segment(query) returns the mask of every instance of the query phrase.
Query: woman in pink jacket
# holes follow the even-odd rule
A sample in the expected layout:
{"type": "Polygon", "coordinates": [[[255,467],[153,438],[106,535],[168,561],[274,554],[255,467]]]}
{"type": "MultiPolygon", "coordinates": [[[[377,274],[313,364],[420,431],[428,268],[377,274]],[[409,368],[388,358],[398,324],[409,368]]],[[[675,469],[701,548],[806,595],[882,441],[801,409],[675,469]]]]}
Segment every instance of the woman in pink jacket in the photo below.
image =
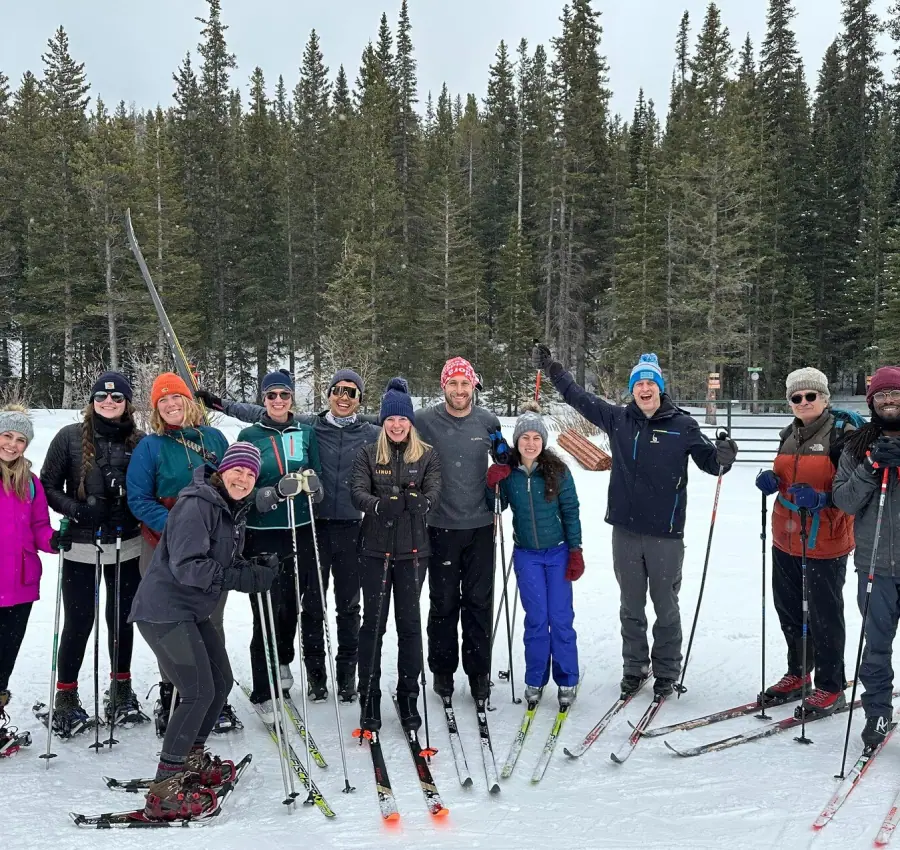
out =
{"type": "Polygon", "coordinates": [[[0,533],[0,666],[0,756],[14,736],[3,733],[8,721],[6,707],[10,699],[8,684],[25,632],[32,605],[39,597],[39,588],[42,569],[38,551],[57,552],[72,545],[67,532],[56,532],[51,528],[47,501],[39,479],[31,471],[31,462],[24,457],[24,452],[34,435],[33,426],[25,408],[11,406],[0,410],[0,533]]]}

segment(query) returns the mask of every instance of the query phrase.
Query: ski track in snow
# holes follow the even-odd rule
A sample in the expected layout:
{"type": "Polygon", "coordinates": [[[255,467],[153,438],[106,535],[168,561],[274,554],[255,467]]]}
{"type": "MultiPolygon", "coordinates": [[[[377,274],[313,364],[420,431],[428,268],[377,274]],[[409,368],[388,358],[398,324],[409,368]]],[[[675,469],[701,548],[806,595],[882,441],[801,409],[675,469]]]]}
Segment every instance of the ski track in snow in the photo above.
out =
{"type": "MultiPolygon", "coordinates": [[[[649,689],[631,704],[579,761],[568,760],[562,748],[578,742],[616,698],[621,670],[617,588],[611,566],[610,527],[604,521],[608,474],[574,470],[582,511],[586,573],[574,588],[581,667],[588,675],[542,783],[532,787],[529,777],[554,719],[555,689],[539,710],[515,772],[495,798],[486,793],[473,705],[460,670],[454,707],[474,786],[464,790],[458,783],[439,700],[429,691],[430,740],[440,751],[431,768],[450,816],[436,820],[427,813],[396,716],[386,710],[382,744],[402,818],[396,826],[380,821],[369,754],[349,737],[358,722],[358,708],[341,706],[353,794],[345,796],[332,702],[309,706],[309,724],[330,766],[324,770],[312,765],[312,775],[338,816],[328,821],[312,805],[286,810],[275,746],[236,687],[231,696],[245,731],[211,738],[213,751],[236,760],[251,751],[255,758],[219,821],[202,831],[166,831],[164,841],[173,850],[201,845],[231,850],[253,846],[322,846],[343,850],[420,847],[506,849],[556,845],[603,850],[717,848],[869,848],[900,783],[900,753],[890,743],[830,825],[816,836],[810,826],[836,786],[846,716],[813,723],[807,732],[816,744],[805,748],[793,742],[794,731],[718,753],[682,760],[668,753],[661,738],[642,741],[625,766],[611,764],[608,753],[618,750],[649,701],[649,689]]],[[[0,795],[10,816],[4,818],[3,846],[27,848],[144,848],[160,840],[141,831],[79,831],[66,816],[74,810],[90,814],[138,806],[142,797],[108,791],[100,776],[147,776],[155,767],[159,744],[151,724],[117,732],[119,746],[96,754],[88,748],[92,734],[52,745],[57,755],[48,768],[37,757],[45,748],[45,733],[29,711],[34,701],[47,701],[57,558],[43,554],[42,600],[35,605],[11,683],[13,720],[32,733],[34,744],[0,763],[0,795]]],[[[752,482],[761,464],[738,464],[724,479],[704,601],[686,680],[689,693],[664,705],[657,722],[664,725],[749,701],[760,688],[760,497],[752,482]]],[[[716,481],[691,465],[682,604],[685,647],[699,587],[716,481]]],[[[501,765],[521,719],[522,707],[511,705],[509,683],[496,681],[496,670],[506,667],[506,644],[502,621],[494,656],[494,710],[489,717],[496,759],[501,765]]],[[[250,609],[247,598],[233,593],[226,614],[228,647],[237,680],[249,680],[250,609]]],[[[27,453],[38,472],[49,442],[60,427],[78,419],[72,411],[37,411],[36,436],[27,453]]],[[[759,727],[753,715],[668,737],[675,746],[706,742],[759,727]]],[[[157,678],[153,656],[136,634],[133,670],[135,689],[149,714],[156,696],[143,699],[157,678]]],[[[769,577],[767,623],[767,681],[784,673],[784,647],[772,601],[769,577]]],[[[853,669],[860,624],[852,563],[845,589],[848,676],[853,669]]],[[[83,703],[93,712],[91,642],[79,680],[83,703]]],[[[385,643],[384,677],[390,679],[396,663],[396,636],[391,616],[385,643]]],[[[521,696],[523,665],[521,610],[513,648],[517,693],[521,696]]],[[[862,715],[855,711],[847,768],[858,755],[862,715]]],[[[240,424],[221,417],[218,425],[234,440],[240,424]]],[[[774,720],[789,715],[791,706],[769,711],[774,720]]],[[[506,514],[507,555],[511,550],[511,525],[506,514]]],[[[101,649],[101,684],[109,670],[101,649]]],[[[512,419],[502,421],[510,439],[512,419]]],[[[306,761],[300,740],[293,745],[306,761]]]]}

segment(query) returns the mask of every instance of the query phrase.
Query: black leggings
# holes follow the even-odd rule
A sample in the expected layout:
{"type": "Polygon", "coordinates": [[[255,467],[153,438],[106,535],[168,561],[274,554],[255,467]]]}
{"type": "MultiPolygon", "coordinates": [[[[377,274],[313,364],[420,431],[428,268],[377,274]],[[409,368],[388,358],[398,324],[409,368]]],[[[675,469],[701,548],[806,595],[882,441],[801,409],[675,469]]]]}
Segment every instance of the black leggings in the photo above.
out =
{"type": "MultiPolygon", "coordinates": [[[[58,654],[58,679],[60,683],[77,683],[89,639],[94,625],[94,589],[95,565],[64,560],[62,576],[62,592],[64,619],[58,654]]],[[[133,644],[133,626],[127,622],[140,579],[139,559],[135,558],[121,563],[118,669],[112,672],[119,674],[130,673],[133,644]]],[[[112,662],[115,607],[115,565],[107,565],[103,567],[106,588],[105,612],[110,663],[112,662]]]]}
{"type": "Polygon", "coordinates": [[[33,602],[5,607],[0,607],[0,691],[7,689],[9,681],[25,633],[33,602]]]}
{"type": "Polygon", "coordinates": [[[204,745],[219,715],[233,684],[233,678],[224,643],[215,627],[208,619],[198,623],[190,621],[158,624],[138,622],[138,629],[155,655],[161,669],[177,689],[180,697],[167,726],[161,752],[161,761],[183,764],[193,747],[204,745]]]}

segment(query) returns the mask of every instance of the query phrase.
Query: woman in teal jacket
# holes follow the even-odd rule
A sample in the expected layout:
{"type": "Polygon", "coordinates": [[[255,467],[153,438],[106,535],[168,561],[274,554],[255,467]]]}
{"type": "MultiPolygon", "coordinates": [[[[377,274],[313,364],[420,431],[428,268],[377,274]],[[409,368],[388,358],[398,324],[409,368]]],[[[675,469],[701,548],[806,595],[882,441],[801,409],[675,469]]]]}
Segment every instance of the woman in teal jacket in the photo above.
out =
{"type": "MultiPolygon", "coordinates": [[[[301,593],[309,586],[312,592],[318,592],[318,581],[308,582],[308,572],[316,570],[315,553],[308,498],[305,493],[294,498],[294,529],[289,526],[287,504],[283,500],[275,510],[262,514],[253,506],[248,514],[245,552],[248,559],[264,554],[277,554],[283,563],[271,591],[279,669],[272,672],[281,678],[282,686],[286,691],[294,684],[289,664],[294,660],[294,639],[297,631],[298,613],[293,569],[298,569],[301,593]],[[298,564],[293,563],[293,536],[296,532],[298,564]]],[[[292,376],[284,369],[266,375],[260,388],[266,412],[258,422],[240,432],[238,440],[253,443],[260,451],[262,461],[257,487],[276,486],[285,474],[310,470],[316,474],[304,480],[312,483],[314,501],[320,501],[323,493],[318,482],[321,469],[316,435],[312,427],[298,422],[293,413],[294,388],[292,376]]],[[[255,597],[251,602],[254,625],[250,649],[253,688],[249,699],[259,706],[265,719],[274,718],[266,670],[262,628],[255,597]]],[[[315,702],[327,698],[325,667],[307,663],[308,694],[315,702]]],[[[305,646],[316,639],[312,624],[304,620],[302,640],[305,646]]],[[[268,641],[273,639],[267,628],[268,641]]]]}
{"type": "Polygon", "coordinates": [[[487,480],[491,503],[498,488],[502,505],[512,509],[514,542],[513,561],[525,616],[524,632],[526,700],[532,702],[539,699],[552,671],[558,692],[560,706],[569,706],[574,699],[579,673],[571,582],[580,578],[584,570],[578,500],[572,475],[564,463],[546,447],[548,433],[539,413],[527,412],[517,419],[509,464],[495,464],[488,469],[487,480]]]}

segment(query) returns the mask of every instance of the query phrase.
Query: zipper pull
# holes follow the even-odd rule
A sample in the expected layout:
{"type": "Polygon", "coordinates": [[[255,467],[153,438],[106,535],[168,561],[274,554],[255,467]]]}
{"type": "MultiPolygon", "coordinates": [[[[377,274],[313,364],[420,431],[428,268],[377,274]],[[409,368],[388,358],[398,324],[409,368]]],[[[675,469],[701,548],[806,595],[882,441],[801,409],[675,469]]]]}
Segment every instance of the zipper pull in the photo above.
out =
{"type": "Polygon", "coordinates": [[[527,483],[527,491],[530,495],[531,491],[531,480],[530,475],[526,477],[527,483]]]}

